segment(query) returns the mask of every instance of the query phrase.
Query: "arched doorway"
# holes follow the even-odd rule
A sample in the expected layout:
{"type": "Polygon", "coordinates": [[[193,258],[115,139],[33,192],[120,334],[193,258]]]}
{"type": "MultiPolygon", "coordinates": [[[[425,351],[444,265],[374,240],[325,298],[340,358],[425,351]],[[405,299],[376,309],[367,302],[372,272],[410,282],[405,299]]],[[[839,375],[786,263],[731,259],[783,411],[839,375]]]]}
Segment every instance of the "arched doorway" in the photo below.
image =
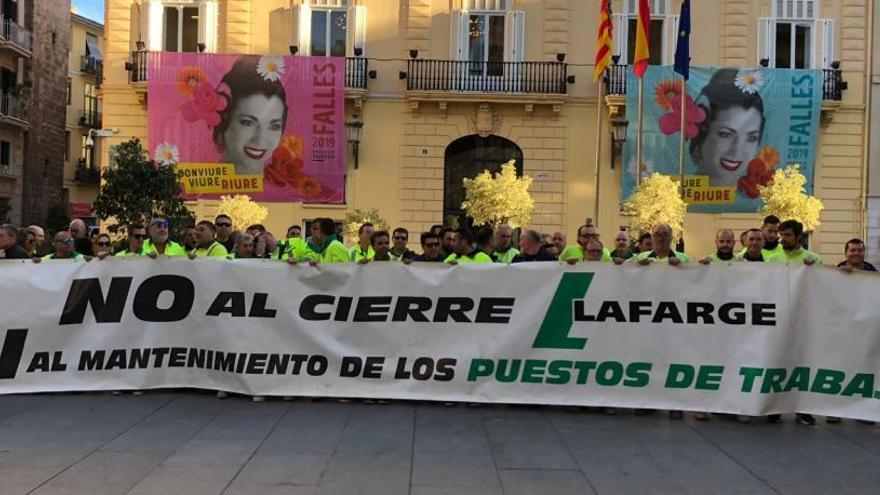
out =
{"type": "Polygon", "coordinates": [[[467,225],[465,218],[465,212],[461,209],[461,205],[465,198],[465,190],[463,184],[463,178],[473,178],[485,170],[495,173],[500,172],[501,166],[512,159],[516,162],[517,176],[523,176],[523,152],[514,142],[499,136],[491,135],[484,137],[477,135],[470,135],[458,139],[449,144],[445,151],[444,174],[444,224],[449,225],[452,219],[457,219],[460,225],[467,225]]]}

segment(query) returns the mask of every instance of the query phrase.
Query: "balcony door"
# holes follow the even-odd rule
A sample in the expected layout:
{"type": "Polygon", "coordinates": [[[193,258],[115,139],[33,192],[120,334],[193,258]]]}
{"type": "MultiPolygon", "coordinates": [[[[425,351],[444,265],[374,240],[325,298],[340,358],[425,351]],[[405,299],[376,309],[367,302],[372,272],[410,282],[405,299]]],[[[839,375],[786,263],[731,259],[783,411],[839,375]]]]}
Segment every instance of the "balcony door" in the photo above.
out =
{"type": "Polygon", "coordinates": [[[470,226],[470,221],[460,206],[465,199],[465,190],[463,184],[463,178],[472,179],[485,170],[495,173],[500,172],[501,166],[512,159],[516,161],[517,176],[522,176],[523,170],[523,153],[519,146],[512,141],[496,135],[491,135],[484,137],[477,135],[471,135],[457,139],[448,145],[445,152],[444,173],[444,210],[443,217],[445,225],[452,225],[457,222],[460,226],[470,226]]]}
{"type": "Polygon", "coordinates": [[[519,62],[523,61],[525,12],[500,10],[480,11],[470,11],[462,9],[452,12],[452,50],[454,70],[450,71],[452,89],[464,91],[494,92],[501,91],[519,91],[522,81],[522,71],[519,62]]]}

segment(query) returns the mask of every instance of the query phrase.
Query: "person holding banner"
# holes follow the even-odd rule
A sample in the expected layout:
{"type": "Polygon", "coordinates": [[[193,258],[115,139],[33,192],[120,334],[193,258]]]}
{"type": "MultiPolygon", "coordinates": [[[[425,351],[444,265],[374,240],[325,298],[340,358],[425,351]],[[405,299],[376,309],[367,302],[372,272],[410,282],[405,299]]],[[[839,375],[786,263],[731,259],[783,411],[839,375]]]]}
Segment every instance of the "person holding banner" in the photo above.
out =
{"type": "Polygon", "coordinates": [[[801,240],[803,233],[803,225],[799,222],[795,220],[786,220],[780,224],[779,229],[781,243],[783,251],[767,258],[767,262],[788,264],[797,263],[802,263],[806,265],[822,264],[822,260],[820,256],[802,247],[801,240]]]}
{"type": "Polygon", "coordinates": [[[383,230],[374,232],[371,238],[371,245],[374,255],[372,258],[362,258],[357,264],[366,264],[372,261],[382,262],[389,261],[397,261],[401,259],[390,252],[390,246],[391,244],[389,232],[383,230]]]}
{"type": "Polygon", "coordinates": [[[872,264],[865,261],[865,245],[863,241],[857,238],[855,238],[848,241],[845,245],[845,260],[839,263],[837,267],[844,271],[850,272],[857,271],[862,271],[877,272],[877,270],[872,264]]]}
{"type": "Polygon", "coordinates": [[[121,258],[132,256],[141,256],[143,253],[144,240],[146,236],[146,231],[143,225],[135,223],[128,226],[127,230],[128,244],[127,248],[116,253],[114,256],[121,258]]]}
{"type": "Polygon", "coordinates": [[[702,264],[707,265],[711,263],[721,263],[734,261],[734,256],[733,249],[735,242],[734,232],[728,229],[724,229],[717,232],[715,237],[716,251],[717,252],[699,261],[702,264]]]}
{"type": "Polygon", "coordinates": [[[216,228],[212,222],[204,220],[197,223],[196,228],[196,234],[197,248],[189,253],[190,260],[198,257],[219,258],[226,258],[229,253],[223,245],[216,241],[216,228]]]}
{"type": "MultiPolygon", "coordinates": [[[[578,229],[577,244],[565,248],[559,255],[559,260],[564,261],[571,265],[577,262],[585,260],[585,250],[590,240],[598,240],[599,236],[594,225],[589,221],[583,225],[578,229]]],[[[609,250],[603,247],[603,261],[611,261],[611,254],[609,250]]]]}
{"type": "Polygon", "coordinates": [[[54,235],[52,245],[54,249],[54,253],[49,254],[40,258],[34,258],[34,262],[38,263],[44,260],[55,260],[72,259],[75,261],[90,261],[91,257],[88,257],[75,251],[75,245],[76,241],[69,231],[59,231],[54,235]]]}
{"type": "Polygon", "coordinates": [[[233,230],[232,218],[225,214],[220,214],[215,217],[214,224],[216,228],[216,241],[225,247],[228,252],[232,252],[237,244],[233,230]]]}
{"type": "Polygon", "coordinates": [[[463,227],[456,230],[456,252],[452,253],[444,260],[446,264],[455,265],[462,263],[494,263],[490,256],[478,247],[474,247],[475,241],[477,246],[485,243],[491,240],[492,233],[491,229],[480,231],[481,236],[475,239],[474,234],[468,229],[463,227]]]}
{"type": "Polygon", "coordinates": [[[285,129],[288,112],[285,90],[277,74],[260,74],[259,57],[243,56],[238,59],[227,74],[222,78],[218,94],[226,100],[226,107],[219,112],[220,122],[213,129],[213,142],[223,154],[222,162],[235,164],[235,175],[263,175],[264,166],[280,143],[285,129]],[[222,90],[228,87],[228,92],[222,90]]]}
{"type": "Polygon", "coordinates": [[[180,245],[173,241],[169,240],[169,230],[170,224],[164,217],[154,217],[150,222],[148,230],[149,230],[150,237],[143,242],[142,253],[147,256],[154,259],[159,255],[172,256],[186,256],[188,252],[180,245]]]}
{"type": "Polygon", "coordinates": [[[420,262],[443,262],[444,258],[441,246],[441,235],[435,233],[435,230],[432,226],[432,231],[424,232],[420,236],[420,242],[423,253],[409,260],[403,259],[404,263],[408,264],[413,261],[420,262]]]}
{"type": "Polygon", "coordinates": [[[520,251],[512,246],[512,230],[508,224],[501,224],[498,228],[495,234],[496,236],[496,248],[492,256],[498,263],[510,264],[520,253],[520,251]]]}
{"type": "Polygon", "coordinates": [[[241,234],[236,241],[235,250],[227,256],[229,260],[244,259],[256,259],[254,237],[249,234],[241,234]]]}
{"type": "Polygon", "coordinates": [[[348,251],[341,242],[337,239],[335,222],[329,218],[318,218],[313,221],[310,227],[311,239],[307,244],[308,252],[302,255],[308,257],[316,262],[327,264],[338,263],[346,263],[350,261],[348,251]]]}
{"type": "Polygon", "coordinates": [[[349,250],[350,257],[350,261],[356,263],[360,263],[365,260],[368,261],[374,258],[375,252],[371,245],[371,240],[375,230],[374,225],[368,222],[361,225],[358,230],[358,234],[359,242],[349,250]]]}
{"type": "Polygon", "coordinates": [[[745,232],[745,251],[737,255],[735,259],[738,261],[751,262],[764,262],[765,260],[763,246],[764,248],[764,243],[763,230],[756,228],[752,228],[745,232]]]}
{"type": "Polygon", "coordinates": [[[643,252],[630,259],[629,263],[637,263],[641,265],[647,265],[655,262],[668,264],[674,266],[690,262],[690,258],[684,253],[674,251],[671,246],[673,235],[673,229],[667,224],[658,224],[652,230],[651,234],[653,245],[652,251],[643,252]]]}
{"type": "Polygon", "coordinates": [[[520,240],[520,254],[514,258],[513,263],[527,262],[556,261],[556,258],[551,254],[547,250],[541,243],[541,234],[535,230],[529,229],[521,233],[520,240]]]}
{"type": "Polygon", "coordinates": [[[705,111],[706,119],[698,124],[699,134],[690,141],[690,154],[697,168],[697,175],[708,176],[710,186],[736,187],[738,180],[746,174],[745,168],[753,158],[757,156],[764,129],[765,121],[763,100],[759,93],[760,85],[755,81],[742,80],[745,76],[736,69],[727,68],[716,71],[710,81],[703,89],[696,101],[697,105],[705,111]]]}

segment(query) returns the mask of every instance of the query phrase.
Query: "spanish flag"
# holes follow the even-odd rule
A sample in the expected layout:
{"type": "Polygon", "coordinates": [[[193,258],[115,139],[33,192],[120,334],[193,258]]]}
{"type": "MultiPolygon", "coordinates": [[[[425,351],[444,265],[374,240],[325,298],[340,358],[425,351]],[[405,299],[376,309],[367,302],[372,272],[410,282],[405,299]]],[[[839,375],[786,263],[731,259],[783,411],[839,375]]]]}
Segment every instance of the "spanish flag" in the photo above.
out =
{"type": "Polygon", "coordinates": [[[611,6],[611,0],[602,0],[599,24],[597,43],[597,49],[595,61],[594,82],[598,81],[611,62],[612,44],[612,35],[611,6]]]}
{"type": "Polygon", "coordinates": [[[637,77],[643,77],[647,69],[650,56],[649,37],[650,29],[650,15],[649,0],[639,0],[635,51],[634,56],[634,71],[637,77]]]}

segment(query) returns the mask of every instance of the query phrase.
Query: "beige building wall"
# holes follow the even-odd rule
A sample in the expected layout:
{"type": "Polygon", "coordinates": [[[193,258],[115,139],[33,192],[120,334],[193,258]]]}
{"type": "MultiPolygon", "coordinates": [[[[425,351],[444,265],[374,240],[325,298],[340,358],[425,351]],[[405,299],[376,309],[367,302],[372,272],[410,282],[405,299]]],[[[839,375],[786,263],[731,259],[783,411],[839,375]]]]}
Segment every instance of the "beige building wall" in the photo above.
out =
{"type": "MultiPolygon", "coordinates": [[[[567,95],[411,93],[397,74],[406,71],[410,50],[418,50],[418,59],[451,59],[450,12],[465,0],[359,0],[367,10],[365,55],[378,78],[369,81],[369,93],[360,108],[352,98],[346,102],[346,114],[361,114],[365,123],[358,171],[349,166],[347,181],[347,205],[339,207],[295,204],[270,204],[269,226],[276,232],[302,220],[326,215],[340,220],[352,208],[378,208],[389,223],[418,232],[442,220],[444,156],[448,144],[460,137],[486,131],[513,141],[523,150],[525,173],[537,178],[532,189],[537,204],[533,224],[542,231],[562,230],[572,242],[577,228],[588,217],[596,219],[603,239],[610,239],[619,226],[629,223],[619,210],[620,157],[612,170],[607,105],[599,100],[599,85],[592,82],[597,16],[595,2],[576,0],[511,0],[513,9],[525,11],[525,61],[556,61],[556,53],[564,53],[575,82],[567,86],[567,95]],[[600,209],[594,209],[598,193],[600,209]]],[[[820,16],[835,19],[836,54],[849,87],[841,102],[825,102],[815,178],[816,194],[826,202],[822,226],[813,234],[811,247],[830,261],[837,259],[847,238],[864,234],[862,185],[867,151],[865,140],[869,0],[819,0],[820,16]]],[[[770,0],[722,0],[693,2],[692,64],[711,66],[757,66],[758,17],[770,15],[770,0]]],[[[138,13],[131,0],[107,0],[104,98],[105,126],[120,128],[120,134],[102,140],[102,156],[106,164],[106,146],[135,136],[147,139],[146,110],[142,91],[129,84],[124,66],[134,48],[138,13]]],[[[218,52],[288,53],[291,4],[285,0],[228,0],[219,2],[218,52]]],[[[699,257],[713,251],[713,236],[716,229],[731,228],[740,231],[760,223],[758,214],[687,214],[685,239],[688,252],[699,257]]],[[[214,204],[204,202],[194,207],[200,216],[212,216],[214,204]]],[[[614,11],[621,12],[623,2],[615,0],[614,11]]],[[[678,11],[678,1],[672,1],[674,14],[678,11]]]]}
{"type": "MultiPolygon", "coordinates": [[[[71,18],[71,37],[68,72],[70,92],[67,104],[67,113],[65,127],[68,134],[66,159],[64,165],[64,188],[66,189],[69,203],[91,204],[97,196],[98,184],[84,180],[84,173],[77,179],[77,167],[88,166],[83,144],[91,129],[100,129],[100,103],[97,108],[97,114],[85,111],[85,87],[89,85],[96,91],[100,84],[97,64],[83,63],[86,56],[86,37],[88,33],[97,37],[99,47],[103,47],[103,25],[72,13],[71,18]],[[78,163],[82,159],[84,164],[78,163]]],[[[96,155],[95,162],[96,167],[100,165],[96,155]]]]}
{"type": "Polygon", "coordinates": [[[871,92],[869,109],[870,117],[869,142],[869,154],[867,232],[867,237],[866,241],[869,260],[873,263],[880,263],[880,32],[880,0],[873,0],[872,32],[872,49],[871,92]]]}

